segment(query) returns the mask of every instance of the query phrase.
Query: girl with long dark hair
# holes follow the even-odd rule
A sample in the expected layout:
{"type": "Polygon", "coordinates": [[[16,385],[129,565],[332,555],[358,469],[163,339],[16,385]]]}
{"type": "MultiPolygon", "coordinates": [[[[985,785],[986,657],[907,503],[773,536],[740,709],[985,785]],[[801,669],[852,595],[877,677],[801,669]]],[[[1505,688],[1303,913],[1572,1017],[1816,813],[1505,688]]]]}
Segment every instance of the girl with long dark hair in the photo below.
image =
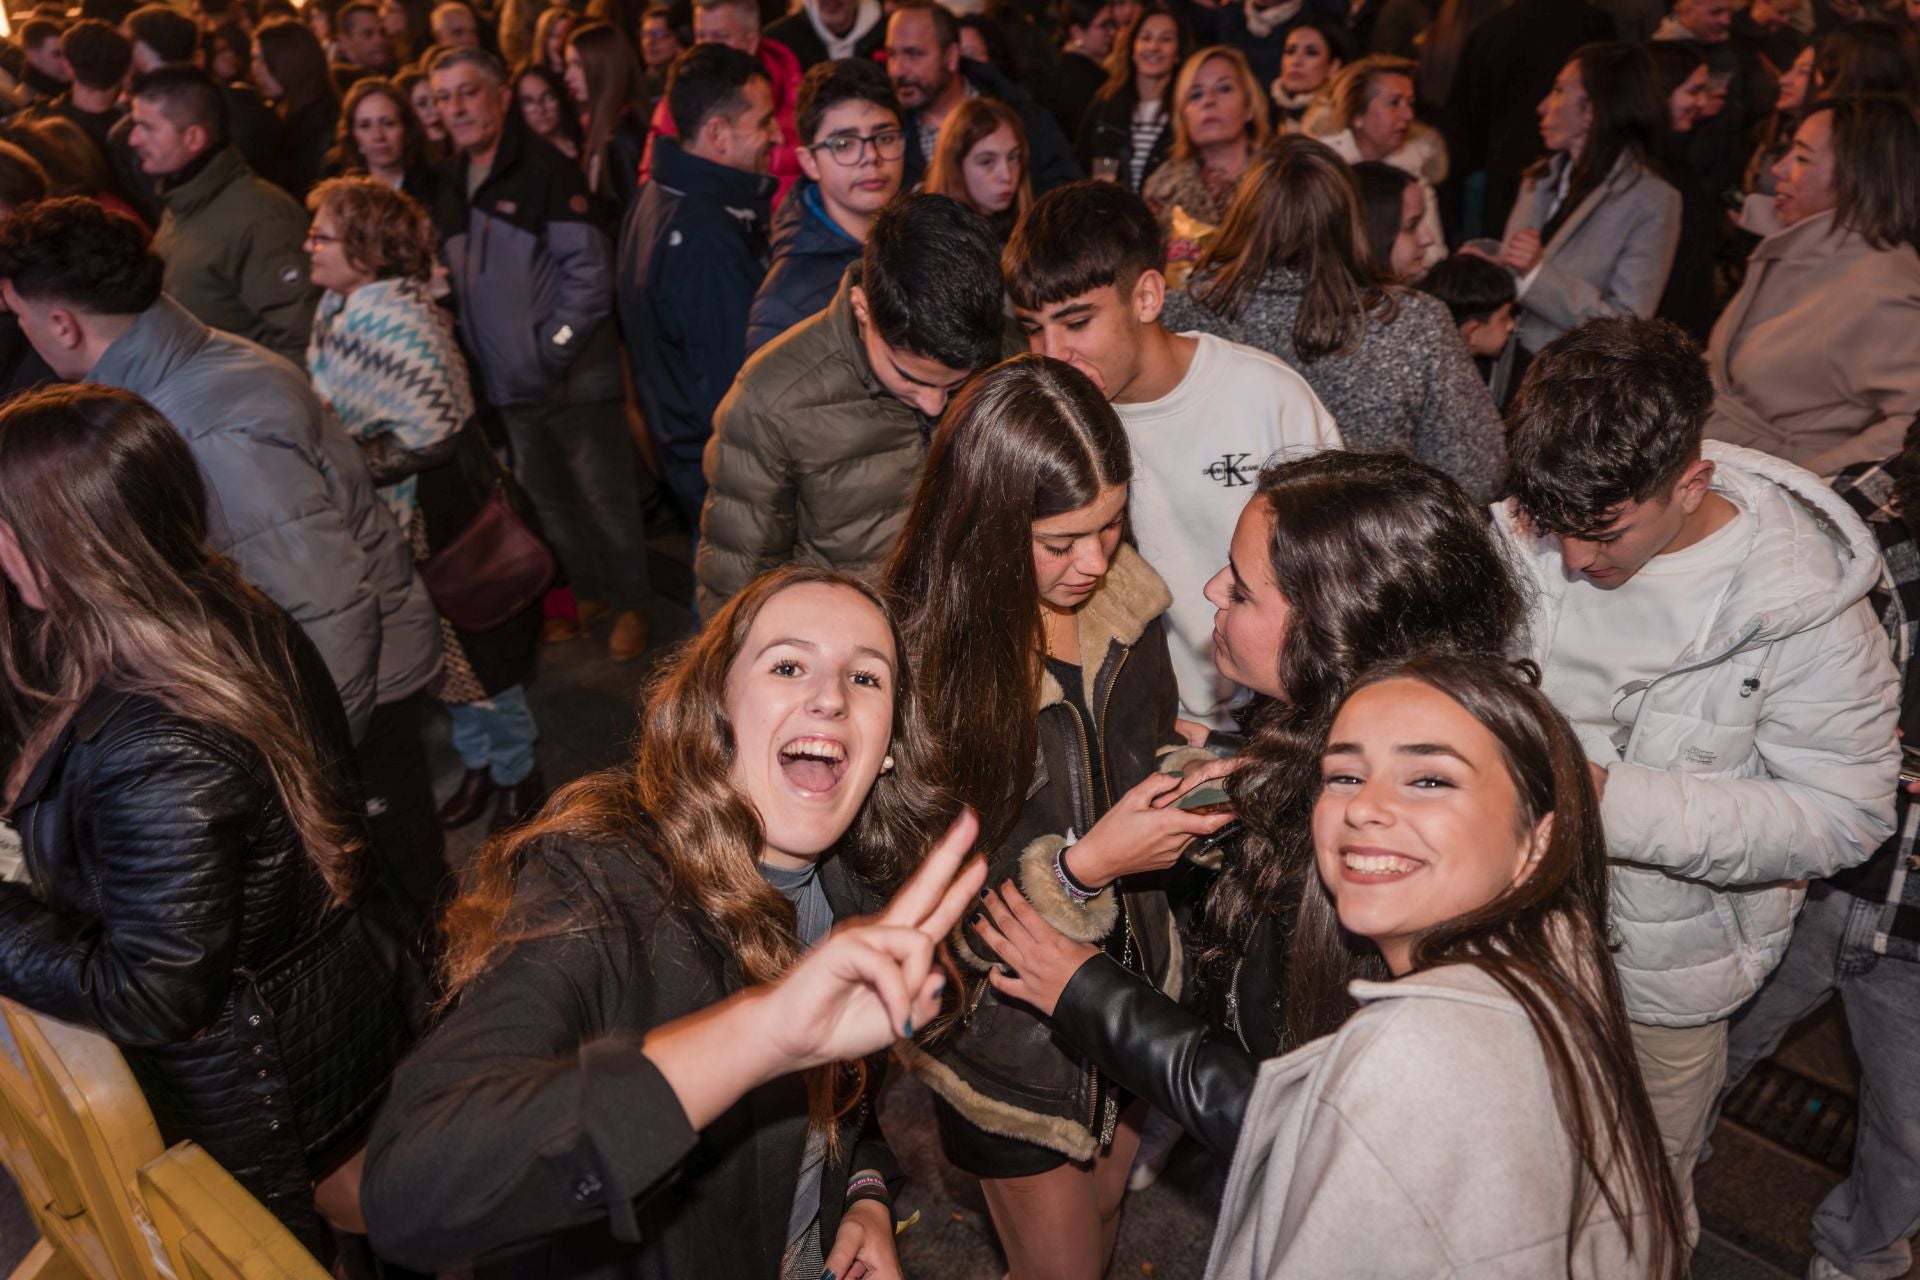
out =
{"type": "Polygon", "coordinates": [[[1299,981],[1324,987],[1326,1001],[1359,1001],[1341,1029],[1263,1067],[1248,1104],[1208,1267],[1215,1278],[1334,1273],[1389,1277],[1487,1269],[1512,1274],[1675,1280],[1687,1273],[1679,1205],[1638,1069],[1606,935],[1608,854],[1584,753],[1572,729],[1537,687],[1496,656],[1417,655],[1367,672],[1349,690],[1319,751],[1319,784],[1310,822],[1315,878],[1306,888],[1293,960],[1299,981]],[[1351,981],[1356,946],[1372,980],[1351,981]]]}
{"type": "MultiPolygon", "coordinates": [[[[736,1280],[862,1274],[898,1280],[889,1197],[900,1176],[874,1113],[888,1042],[913,1033],[938,1011],[932,949],[981,878],[962,879],[939,916],[927,903],[941,892],[916,879],[874,930],[829,931],[838,920],[879,910],[876,886],[897,884],[929,843],[940,809],[922,753],[930,739],[893,616],[869,587],[827,569],[791,567],[762,576],[728,604],[662,673],[647,695],[633,761],[566,786],[535,820],[494,837],[445,921],[447,984],[459,1003],[402,1069],[370,1144],[363,1203],[382,1254],[426,1270],[493,1253],[510,1276],[700,1275],[736,1280]],[[888,1018],[781,1013],[791,988],[818,985],[823,968],[873,985],[888,1018]],[[901,978],[868,976],[877,949],[911,966],[901,978]]],[[[964,817],[928,861],[949,878],[975,832],[964,817]]]]}
{"type": "MultiPolygon", "coordinates": [[[[1199,773],[1221,775],[1244,830],[1230,843],[1196,925],[1203,1016],[1154,995],[1080,944],[1021,915],[1027,941],[1010,965],[1020,977],[995,976],[993,983],[1051,1017],[1051,1030],[1218,1152],[1231,1151],[1256,1063],[1339,1027],[1352,1005],[1289,981],[1298,907],[1312,864],[1307,826],[1318,783],[1318,751],[1338,704],[1362,669],[1426,646],[1460,652],[1503,651],[1525,618],[1522,596],[1482,509],[1436,469],[1397,455],[1330,451],[1267,467],[1234,532],[1228,563],[1206,588],[1216,607],[1215,661],[1222,674],[1258,695],[1240,714],[1249,736],[1238,760],[1206,766],[1199,773]],[[1159,1063],[1184,1060],[1182,1071],[1159,1074],[1159,1063]]],[[[1003,904],[990,901],[988,935],[1014,936],[1003,904]]]]}
{"type": "Polygon", "coordinates": [[[1342,436],[1350,447],[1400,450],[1440,467],[1479,499],[1492,499],[1504,464],[1504,436],[1499,414],[1445,307],[1432,297],[1390,283],[1385,266],[1373,261],[1358,188],[1349,166],[1324,144],[1297,135],[1276,138],[1243,178],[1216,236],[1183,291],[1168,294],[1163,321],[1171,331],[1201,330],[1273,353],[1300,372],[1341,427],[1342,436]]]}
{"type": "Polygon", "coordinates": [[[342,108],[323,47],[309,26],[296,18],[279,18],[263,23],[254,35],[251,70],[255,84],[272,105],[281,127],[277,180],[299,200],[326,174],[328,155],[336,134],[342,108]]]}
{"type": "MultiPolygon", "coordinates": [[[[1161,616],[1172,601],[1162,580],[1123,539],[1132,464],[1124,429],[1093,382],[1065,363],[1029,354],[1000,364],[970,382],[943,417],[886,579],[891,594],[914,605],[905,627],[950,795],[979,812],[993,883],[1010,879],[1058,929],[1109,956],[1127,978],[1177,998],[1184,966],[1164,892],[1118,872],[1166,869],[1191,837],[1211,832],[1227,819],[1191,814],[1166,803],[1178,780],[1155,773],[1159,751],[1177,745],[1174,678],[1161,616]]],[[[1002,1001],[984,977],[994,953],[965,935],[958,949],[967,980],[946,1026],[926,1045],[907,1049],[908,1064],[935,1092],[942,1147],[950,1163],[980,1179],[1014,1279],[1100,1276],[1112,1251],[1124,1183],[1138,1140],[1139,1109],[1102,1071],[1061,1050],[1031,1009],[1002,1001]]]]}
{"type": "Polygon", "coordinates": [[[628,36],[607,22],[589,22],[573,30],[566,39],[564,77],[570,97],[584,123],[582,157],[590,189],[616,220],[636,196],[638,170],[644,153],[649,104],[641,68],[628,36]]]}
{"type": "Polygon", "coordinates": [[[1527,171],[1497,258],[1522,277],[1517,337],[1522,351],[1530,355],[1561,334],[1600,316],[1652,316],[1666,287],[1682,228],[1682,198],[1664,176],[1660,157],[1666,110],[1656,90],[1653,63],[1644,49],[1623,43],[1585,45],[1566,63],[1539,109],[1541,135],[1550,155],[1527,171]]]}
{"type": "Polygon", "coordinates": [[[0,562],[8,587],[0,621],[0,734],[6,815],[19,831],[29,884],[0,883],[0,995],[94,1030],[121,1046],[166,1142],[197,1141],[309,1247],[325,1249],[323,1222],[357,1228],[355,1155],[403,1043],[402,1012],[355,908],[363,878],[364,835],[352,824],[349,729],[327,669],[297,626],[207,549],[207,491],[189,448],[170,422],[135,395],[84,385],[27,393],[0,410],[0,562]]]}

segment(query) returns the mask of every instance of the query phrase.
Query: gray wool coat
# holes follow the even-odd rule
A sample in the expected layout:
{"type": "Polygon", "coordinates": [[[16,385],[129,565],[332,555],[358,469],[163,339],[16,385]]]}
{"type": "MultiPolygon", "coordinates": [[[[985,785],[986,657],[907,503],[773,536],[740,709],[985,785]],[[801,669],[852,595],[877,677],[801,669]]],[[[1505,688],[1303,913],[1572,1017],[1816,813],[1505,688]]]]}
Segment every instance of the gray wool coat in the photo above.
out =
{"type": "Polygon", "coordinates": [[[1395,290],[1398,309],[1391,322],[1370,314],[1362,341],[1353,352],[1305,362],[1295,349],[1293,335],[1303,296],[1303,276],[1281,267],[1263,277],[1239,315],[1228,319],[1196,299],[1207,277],[1196,275],[1191,291],[1170,292],[1161,319],[1174,332],[1204,331],[1274,354],[1300,373],[1333,416],[1347,448],[1404,452],[1447,472],[1477,501],[1489,501],[1499,486],[1506,463],[1502,419],[1447,310],[1436,298],[1409,290],[1395,290]]]}
{"type": "MultiPolygon", "coordinates": [[[[1673,265],[1681,231],[1682,199],[1677,189],[1627,155],[1622,155],[1604,182],[1587,195],[1544,244],[1541,260],[1522,284],[1517,331],[1519,346],[1534,353],[1562,334],[1598,317],[1651,316],[1658,306],[1673,265]]],[[[1508,236],[1522,230],[1542,230],[1549,220],[1556,200],[1557,169],[1527,175],[1506,227],[1508,236]]]]}

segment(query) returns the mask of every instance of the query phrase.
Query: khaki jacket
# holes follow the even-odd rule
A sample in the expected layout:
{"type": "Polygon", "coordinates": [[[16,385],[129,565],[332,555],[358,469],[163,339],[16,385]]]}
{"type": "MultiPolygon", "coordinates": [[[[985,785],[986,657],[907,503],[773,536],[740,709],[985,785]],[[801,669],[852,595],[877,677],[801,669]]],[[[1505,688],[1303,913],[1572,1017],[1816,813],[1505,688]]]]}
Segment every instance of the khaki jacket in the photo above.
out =
{"type": "Polygon", "coordinates": [[[1764,239],[1751,256],[1746,280],[1712,331],[1707,355],[1717,394],[1707,436],[1765,451],[1826,477],[1857,461],[1878,461],[1899,452],[1906,428],[1920,412],[1920,256],[1909,246],[1876,250],[1854,231],[1837,231],[1831,212],[1808,219],[1764,239]]]}
{"type": "Polygon", "coordinates": [[[304,210],[282,190],[254,174],[235,147],[220,150],[197,174],[163,192],[164,212],[151,244],[165,264],[164,290],[205,325],[252,340],[302,367],[319,292],[310,284],[304,242],[309,220],[304,210]]]}

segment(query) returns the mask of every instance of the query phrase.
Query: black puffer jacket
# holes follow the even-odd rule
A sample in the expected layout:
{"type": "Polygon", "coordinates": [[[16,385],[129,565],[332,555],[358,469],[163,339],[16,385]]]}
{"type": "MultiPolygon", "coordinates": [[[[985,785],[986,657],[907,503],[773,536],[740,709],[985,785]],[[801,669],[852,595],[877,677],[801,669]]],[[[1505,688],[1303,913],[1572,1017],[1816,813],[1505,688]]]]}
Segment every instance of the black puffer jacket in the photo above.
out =
{"type": "MultiPolygon", "coordinates": [[[[402,1021],[388,969],[375,955],[354,909],[328,909],[328,892],[298,838],[261,757],[249,743],[225,729],[188,720],[148,697],[103,689],[91,696],[29,776],[14,812],[33,886],[0,883],[0,992],[38,1011],[94,1029],[121,1046],[167,1141],[196,1140],[313,1249],[322,1234],[312,1203],[312,1181],[358,1145],[402,1048],[402,1021]]],[[[300,668],[285,681],[303,692],[326,772],[340,777],[347,757],[345,720],[323,664],[292,622],[277,613],[263,625],[283,631],[300,668]]]]}
{"type": "MultiPolygon", "coordinates": [[[[1162,580],[1135,551],[1123,545],[1103,583],[1078,613],[1079,637],[1096,724],[1086,725],[1050,673],[1043,680],[1036,767],[1030,792],[1012,831],[990,855],[989,885],[1013,879],[1037,910],[1070,938],[1102,946],[1133,974],[1175,999],[1184,985],[1184,959],[1165,896],[1159,888],[1130,881],[1106,888],[1083,906],[1070,899],[1054,877],[1054,861],[1070,833],[1085,834],[1118,797],[1156,770],[1161,750],[1175,746],[1175,682],[1160,616],[1172,601],[1162,580]],[[1096,789],[1088,750],[1103,753],[1106,785],[1096,789]]],[[[1064,1050],[1048,1022],[1022,1002],[1003,1002],[985,981],[968,981],[963,1018],[929,1050],[899,1046],[911,1069],[976,1127],[1086,1160],[1110,1139],[1118,1110],[1111,1083],[1090,1058],[1064,1050]]],[[[987,967],[978,938],[964,929],[956,938],[956,952],[979,976],[987,967]]]]}

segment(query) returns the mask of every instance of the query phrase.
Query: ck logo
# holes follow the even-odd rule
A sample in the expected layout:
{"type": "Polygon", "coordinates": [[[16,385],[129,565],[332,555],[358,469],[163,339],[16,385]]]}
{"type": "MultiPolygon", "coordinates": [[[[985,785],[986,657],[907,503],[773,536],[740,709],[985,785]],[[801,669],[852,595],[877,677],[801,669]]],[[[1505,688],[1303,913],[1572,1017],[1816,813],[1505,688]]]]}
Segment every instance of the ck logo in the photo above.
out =
{"type": "Polygon", "coordinates": [[[1250,455],[1246,453],[1229,453],[1222,456],[1203,470],[1202,474],[1228,488],[1253,485],[1254,479],[1245,468],[1250,455]]]}

